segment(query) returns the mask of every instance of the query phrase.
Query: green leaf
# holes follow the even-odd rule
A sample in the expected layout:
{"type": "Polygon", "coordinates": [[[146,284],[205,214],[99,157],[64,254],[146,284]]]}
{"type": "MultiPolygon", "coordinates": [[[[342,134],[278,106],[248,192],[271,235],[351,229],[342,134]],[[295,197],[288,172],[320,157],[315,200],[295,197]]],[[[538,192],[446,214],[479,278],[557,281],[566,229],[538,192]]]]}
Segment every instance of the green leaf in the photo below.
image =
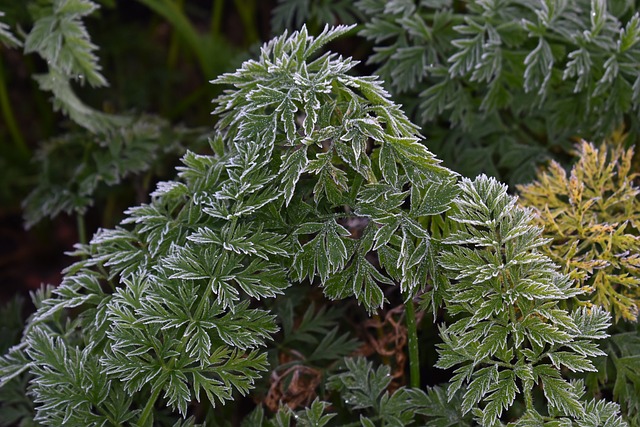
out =
{"type": "Polygon", "coordinates": [[[554,63],[554,59],[548,42],[542,37],[540,37],[536,48],[527,55],[524,62],[526,66],[524,74],[524,89],[528,92],[536,91],[536,94],[544,98],[549,84],[554,63]]]}
{"type": "Polygon", "coordinates": [[[457,392],[450,401],[447,397],[447,393],[444,388],[437,386],[427,388],[427,392],[417,389],[408,389],[407,392],[411,399],[411,407],[418,413],[427,416],[428,420],[425,425],[428,427],[470,427],[472,424],[470,414],[464,415],[461,410],[461,396],[457,392]]]}
{"type": "Polygon", "coordinates": [[[23,346],[15,346],[10,348],[7,354],[0,358],[0,388],[4,387],[7,383],[20,375],[28,369],[29,367],[30,360],[26,357],[23,346]]]}
{"type": "Polygon", "coordinates": [[[440,214],[449,210],[453,199],[458,195],[458,190],[455,179],[448,179],[441,181],[435,181],[426,187],[426,191],[422,194],[417,191],[412,194],[412,199],[411,214],[417,216],[428,216],[440,214]]]}
{"type": "Polygon", "coordinates": [[[271,427],[290,427],[291,425],[292,411],[286,406],[280,407],[273,420],[270,420],[268,425],[271,427]]]}
{"type": "Polygon", "coordinates": [[[571,336],[566,332],[550,324],[542,322],[539,318],[531,316],[522,323],[523,327],[525,328],[527,337],[534,343],[539,346],[543,346],[546,344],[563,344],[568,342],[571,340],[571,336]]]}
{"type": "Polygon", "coordinates": [[[285,197],[285,204],[288,206],[294,193],[297,183],[301,176],[305,171],[308,163],[306,147],[302,147],[291,154],[289,153],[283,154],[283,162],[279,173],[282,175],[283,185],[283,189],[285,197]]]}
{"type": "Polygon", "coordinates": [[[491,393],[486,399],[488,402],[483,411],[482,421],[484,425],[493,425],[501,417],[503,410],[509,409],[512,405],[515,399],[518,389],[515,381],[515,377],[512,371],[502,371],[499,375],[499,379],[491,389],[491,393]]]}
{"type": "Polygon", "coordinates": [[[436,159],[433,154],[429,152],[425,146],[419,143],[419,139],[415,137],[395,137],[388,134],[385,138],[385,143],[390,145],[398,162],[402,165],[413,184],[422,187],[426,186],[426,180],[430,178],[436,179],[436,177],[449,175],[449,171],[438,165],[440,161],[436,159]]]}
{"type": "Polygon", "coordinates": [[[383,292],[377,283],[393,285],[393,281],[389,278],[381,273],[366,259],[366,255],[373,244],[373,233],[366,233],[359,243],[359,247],[351,264],[341,271],[333,275],[326,280],[324,284],[324,292],[330,299],[341,299],[351,295],[355,296],[359,303],[362,303],[369,312],[372,312],[381,306],[385,300],[383,292]]]}
{"type": "Polygon", "coordinates": [[[349,256],[345,238],[350,235],[349,231],[332,219],[323,224],[317,223],[310,223],[304,224],[297,229],[296,234],[303,235],[318,232],[318,234],[311,240],[303,245],[300,251],[296,253],[294,260],[294,266],[301,281],[306,277],[313,279],[317,273],[323,282],[326,282],[330,275],[335,273],[343,269],[349,256]]]}
{"type": "Polygon", "coordinates": [[[574,393],[573,388],[568,382],[561,378],[559,373],[548,365],[539,365],[534,368],[534,374],[542,383],[544,394],[551,407],[557,409],[562,414],[578,417],[584,410],[578,399],[579,397],[574,393]]]}
{"type": "Polygon", "coordinates": [[[302,427],[322,427],[329,424],[332,418],[336,417],[336,414],[324,414],[324,410],[329,406],[329,402],[324,402],[316,398],[311,404],[310,406],[303,411],[299,412],[296,417],[298,425],[302,427]]]}
{"type": "Polygon", "coordinates": [[[242,420],[241,427],[262,427],[264,422],[264,410],[262,405],[257,405],[251,412],[249,415],[242,420]]]}
{"type": "Polygon", "coordinates": [[[493,365],[479,370],[473,375],[474,379],[469,384],[464,394],[461,406],[463,413],[467,413],[480,402],[498,380],[498,372],[497,365],[493,365]]]}
{"type": "Polygon", "coordinates": [[[90,0],[68,0],[66,1],[56,1],[51,15],[43,17],[37,20],[25,41],[25,53],[38,52],[48,63],[52,69],[63,74],[67,78],[72,77],[86,79],[93,86],[106,86],[106,81],[99,71],[98,59],[93,52],[98,48],[90,42],[88,33],[81,19],[95,11],[99,6],[90,0]]]}
{"type": "Polygon", "coordinates": [[[572,317],[579,332],[578,337],[580,338],[595,339],[603,339],[608,337],[607,330],[611,323],[611,315],[601,308],[596,307],[588,310],[583,308],[576,310],[572,313],[572,317]]]}
{"type": "Polygon", "coordinates": [[[452,77],[463,76],[475,69],[475,61],[481,56],[484,43],[484,29],[468,18],[464,24],[454,27],[457,32],[462,34],[469,35],[470,37],[453,40],[452,44],[459,50],[446,60],[451,64],[449,68],[449,73],[452,77]]]}
{"type": "Polygon", "coordinates": [[[586,356],[565,351],[549,352],[548,355],[554,366],[559,370],[561,365],[564,366],[573,372],[596,371],[596,369],[591,362],[586,356]]]}
{"type": "Polygon", "coordinates": [[[357,340],[350,338],[350,333],[345,333],[337,337],[338,332],[338,328],[336,327],[323,337],[313,352],[307,358],[308,361],[313,362],[320,360],[335,360],[343,358],[354,352],[358,346],[357,340]]]}

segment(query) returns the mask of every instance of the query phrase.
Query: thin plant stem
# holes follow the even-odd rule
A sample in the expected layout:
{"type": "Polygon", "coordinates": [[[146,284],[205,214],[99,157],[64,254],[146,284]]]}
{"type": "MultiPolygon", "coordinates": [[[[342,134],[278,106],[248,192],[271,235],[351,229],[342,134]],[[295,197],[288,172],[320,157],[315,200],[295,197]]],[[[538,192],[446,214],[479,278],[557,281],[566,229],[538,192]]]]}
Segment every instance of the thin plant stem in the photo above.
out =
{"type": "Polygon", "coordinates": [[[245,41],[247,46],[248,46],[255,42],[259,41],[260,37],[257,31],[255,4],[254,0],[244,1],[234,0],[235,5],[241,19],[246,38],[245,41]]]}
{"type": "MultiPolygon", "coordinates": [[[[178,31],[174,29],[172,33],[167,60],[169,69],[175,69],[179,54],[180,47],[180,43],[178,31]]],[[[184,14],[184,0],[176,0],[175,4],[178,9],[184,14]]]]}
{"type": "Polygon", "coordinates": [[[156,13],[160,15],[174,26],[176,31],[181,35],[196,56],[203,72],[207,76],[211,75],[209,64],[206,54],[201,42],[200,36],[191,22],[185,15],[179,6],[171,0],[137,0],[151,9],[156,13]]]}
{"type": "Polygon", "coordinates": [[[212,11],[210,32],[212,37],[216,38],[220,35],[222,18],[223,13],[224,1],[222,0],[213,0],[212,11]]]}
{"type": "Polygon", "coordinates": [[[2,111],[2,115],[4,118],[17,150],[22,158],[28,158],[30,153],[22,133],[21,133],[12,109],[8,94],[6,81],[5,77],[3,60],[0,58],[0,108],[2,111]]]}
{"type": "Polygon", "coordinates": [[[405,311],[407,328],[408,340],[409,363],[410,371],[410,387],[415,388],[420,388],[420,367],[418,342],[416,317],[413,299],[409,297],[406,302],[406,309],[405,311]]]}
{"type": "Polygon", "coordinates": [[[77,230],[79,242],[83,245],[87,244],[86,230],[86,226],[84,216],[84,214],[78,213],[76,215],[77,230]]]}
{"type": "Polygon", "coordinates": [[[138,423],[139,426],[144,427],[155,405],[155,403],[158,398],[161,391],[161,387],[157,387],[153,392],[143,410],[138,423]]]}

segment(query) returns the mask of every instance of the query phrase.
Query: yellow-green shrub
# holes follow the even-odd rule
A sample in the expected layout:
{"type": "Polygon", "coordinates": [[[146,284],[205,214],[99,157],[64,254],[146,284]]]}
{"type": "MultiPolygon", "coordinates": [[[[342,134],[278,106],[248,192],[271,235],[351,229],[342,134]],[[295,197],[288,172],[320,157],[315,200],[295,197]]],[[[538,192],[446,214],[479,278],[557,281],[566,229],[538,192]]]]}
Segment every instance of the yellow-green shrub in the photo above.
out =
{"type": "Polygon", "coordinates": [[[638,197],[640,190],[633,182],[638,174],[631,172],[633,149],[625,150],[620,143],[625,138],[618,133],[598,148],[584,140],[577,145],[578,162],[573,166],[569,176],[560,164],[553,162],[544,170],[539,171],[535,183],[518,187],[521,194],[521,203],[531,207],[538,213],[537,220],[544,229],[544,236],[552,240],[545,250],[575,281],[576,285],[584,289],[590,300],[580,303],[599,305],[610,311],[616,319],[637,320],[640,297],[640,254],[640,238],[638,234],[640,223],[640,201],[638,197]]]}

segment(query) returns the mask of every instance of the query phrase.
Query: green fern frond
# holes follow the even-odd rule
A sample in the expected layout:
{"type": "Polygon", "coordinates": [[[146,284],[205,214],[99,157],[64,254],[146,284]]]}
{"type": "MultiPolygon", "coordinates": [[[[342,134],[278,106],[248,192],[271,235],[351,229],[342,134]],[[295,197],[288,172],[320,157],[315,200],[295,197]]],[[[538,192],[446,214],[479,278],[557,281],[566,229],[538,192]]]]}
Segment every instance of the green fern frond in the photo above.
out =
{"type": "MultiPolygon", "coordinates": [[[[166,121],[150,116],[143,116],[128,123],[112,128],[110,132],[92,135],[81,131],[60,136],[44,143],[36,154],[35,159],[38,164],[38,184],[23,202],[24,214],[26,226],[30,227],[47,217],[53,218],[64,212],[68,214],[78,213],[83,215],[93,203],[96,193],[102,187],[116,185],[129,176],[147,171],[156,163],[168,155],[183,154],[186,145],[194,146],[199,136],[199,131],[176,128],[172,128],[166,121]],[[77,166],[69,167],[70,163],[77,166]]],[[[91,122],[95,123],[96,116],[92,114],[91,122]]],[[[110,121],[112,116],[104,116],[110,121]]]]}
{"type": "Polygon", "coordinates": [[[506,186],[483,175],[472,181],[464,178],[459,185],[460,193],[448,218],[454,228],[452,233],[443,239],[444,250],[438,259],[449,279],[445,301],[446,310],[453,316],[454,322],[440,330],[443,343],[439,345],[439,358],[437,366],[443,369],[456,368],[448,388],[449,397],[463,389],[462,413],[472,411],[482,426],[496,426],[503,414],[513,406],[517,397],[523,398],[528,419],[538,410],[533,406],[532,392],[535,384],[541,384],[553,418],[578,420],[586,416],[599,416],[601,409],[592,408],[597,415],[586,414],[587,406],[579,400],[584,386],[573,385],[562,377],[562,368],[579,372],[596,370],[589,358],[605,353],[590,345],[590,341],[607,338],[606,330],[610,323],[610,314],[596,308],[590,310],[582,309],[569,313],[558,306],[559,302],[582,292],[572,287],[569,277],[558,272],[556,266],[541,251],[547,241],[542,235],[542,230],[533,224],[533,211],[517,206],[515,197],[508,195],[506,186]]]}
{"type": "Polygon", "coordinates": [[[25,53],[37,52],[47,63],[54,76],[60,79],[74,79],[86,82],[95,87],[106,86],[108,81],[100,74],[100,65],[94,52],[98,49],[91,41],[82,19],[91,14],[98,8],[97,4],[90,0],[50,0],[51,12],[36,20],[25,41],[25,53]]]}
{"type": "MultiPolygon", "coordinates": [[[[75,253],[83,258],[67,269],[61,285],[42,303],[24,340],[29,369],[39,384],[34,390],[37,419],[44,423],[86,425],[119,422],[126,413],[128,422],[151,426],[156,408],[187,418],[195,402],[205,398],[213,405],[247,393],[267,367],[266,344],[278,330],[273,314],[258,307],[257,300],[277,297],[295,281],[308,286],[318,280],[331,298],[354,297],[371,313],[386,300],[379,284],[397,285],[409,296],[421,289],[434,266],[429,233],[420,223],[423,218],[446,211],[455,195],[455,174],[447,169],[423,146],[416,129],[376,79],[349,75],[356,62],[330,53],[318,56],[320,48],[352,27],[327,28],[317,37],[310,37],[305,29],[266,43],[258,60],[247,61],[238,71],[218,77],[216,83],[232,85],[217,101],[218,133],[210,142],[213,155],[184,154],[176,180],[159,183],[148,203],[128,209],[120,227],[99,230],[87,245],[77,245],[75,253]],[[388,211],[376,210],[376,201],[391,197],[388,211]],[[81,392],[92,382],[99,385],[95,395],[81,392]],[[374,247],[387,253],[376,263],[374,247]],[[375,230],[392,221],[382,235],[375,230]]],[[[155,147],[157,127],[142,127],[139,134],[114,135],[121,144],[109,139],[109,153],[75,142],[61,145],[94,158],[99,173],[82,169],[71,171],[69,198],[53,201],[37,211],[38,215],[87,206],[82,200],[101,182],[116,182],[127,174],[147,167],[146,158],[164,147],[155,147]]],[[[317,342],[335,358],[353,349],[353,342],[332,328],[317,342]]],[[[325,363],[326,354],[312,351],[305,356],[314,363],[325,363]]],[[[35,204],[48,200],[42,190],[30,199],[35,204]]]]}

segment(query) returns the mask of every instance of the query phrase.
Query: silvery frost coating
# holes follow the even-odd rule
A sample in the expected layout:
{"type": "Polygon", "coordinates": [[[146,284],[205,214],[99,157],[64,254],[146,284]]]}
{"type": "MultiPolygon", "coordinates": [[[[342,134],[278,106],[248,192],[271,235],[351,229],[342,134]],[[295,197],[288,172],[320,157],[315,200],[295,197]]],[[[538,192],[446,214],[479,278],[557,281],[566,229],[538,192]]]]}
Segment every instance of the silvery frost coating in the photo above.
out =
{"type": "Polygon", "coordinates": [[[118,425],[123,423],[152,424],[157,401],[186,417],[191,401],[205,399],[215,405],[230,399],[233,393],[247,394],[267,366],[264,345],[277,330],[274,315],[250,302],[278,296],[294,282],[318,282],[330,299],[353,296],[371,313],[385,302],[383,287],[397,285],[411,296],[425,284],[429,271],[435,269],[429,234],[419,219],[446,211],[455,192],[455,174],[440,165],[420,141],[417,131],[375,78],[349,75],[356,62],[330,53],[318,57],[317,52],[325,44],[351,29],[343,26],[324,30],[318,37],[310,37],[305,29],[267,42],[257,60],[247,61],[237,72],[219,77],[214,83],[232,86],[216,101],[217,131],[211,139],[212,156],[187,152],[174,181],[160,183],[148,203],[128,209],[120,227],[100,230],[87,245],[78,245],[75,254],[82,259],[66,269],[62,283],[45,298],[27,328],[23,342],[2,359],[2,384],[28,370],[32,376],[37,421],[49,425],[118,425]],[[356,218],[363,227],[357,231],[346,229],[346,221],[356,218]]]}

